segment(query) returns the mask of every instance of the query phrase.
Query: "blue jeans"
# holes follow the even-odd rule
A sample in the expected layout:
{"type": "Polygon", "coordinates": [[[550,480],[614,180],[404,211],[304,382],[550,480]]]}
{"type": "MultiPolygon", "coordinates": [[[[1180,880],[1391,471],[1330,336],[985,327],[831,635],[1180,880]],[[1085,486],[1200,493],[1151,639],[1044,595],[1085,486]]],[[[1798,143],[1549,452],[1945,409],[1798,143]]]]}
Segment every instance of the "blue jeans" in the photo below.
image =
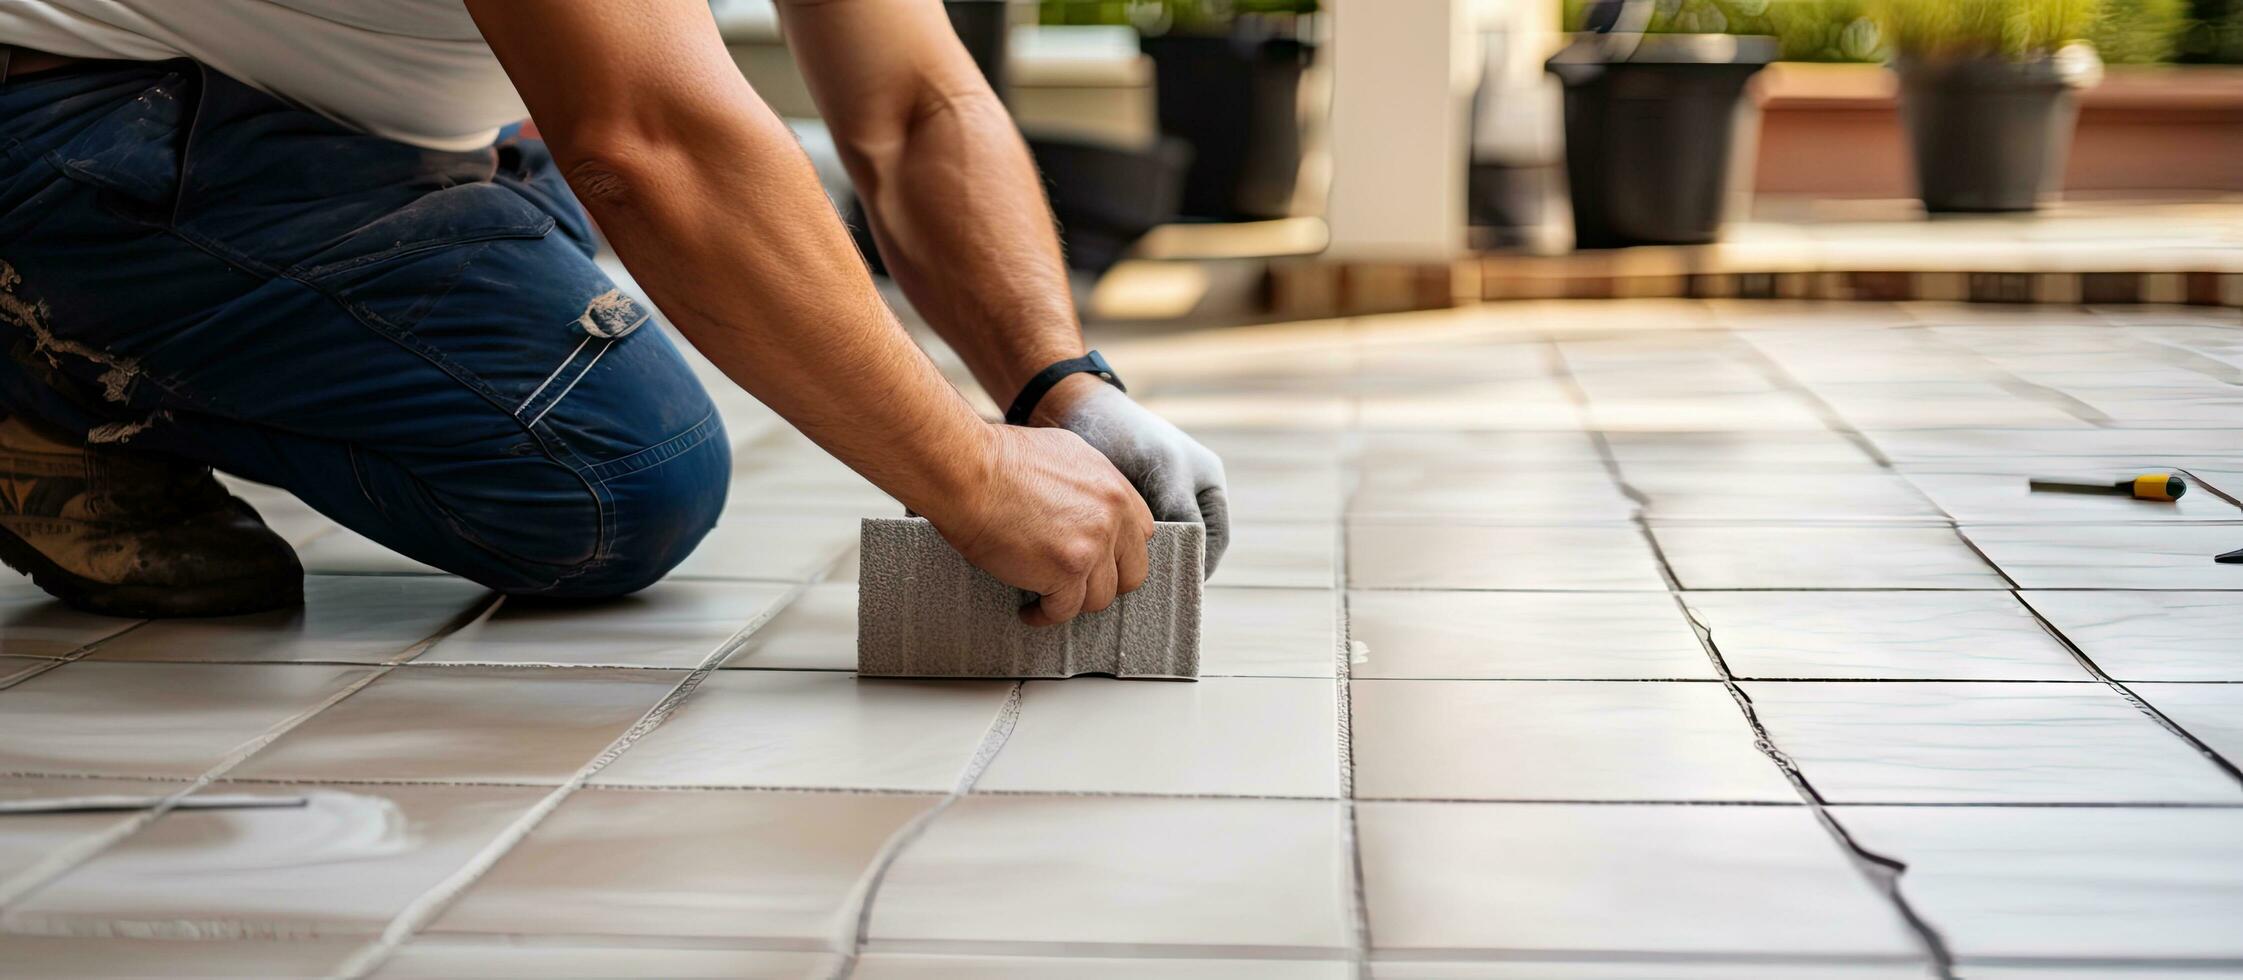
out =
{"type": "Polygon", "coordinates": [[[628,593],[658,580],[697,545],[721,511],[730,468],[728,441],[710,399],[663,332],[595,266],[589,225],[540,144],[522,140],[464,154],[430,151],[355,132],[189,61],[87,65],[0,83],[0,350],[0,411],[22,413],[122,449],[178,456],[286,489],[342,524],[410,557],[510,593],[573,597],[628,593]]]}

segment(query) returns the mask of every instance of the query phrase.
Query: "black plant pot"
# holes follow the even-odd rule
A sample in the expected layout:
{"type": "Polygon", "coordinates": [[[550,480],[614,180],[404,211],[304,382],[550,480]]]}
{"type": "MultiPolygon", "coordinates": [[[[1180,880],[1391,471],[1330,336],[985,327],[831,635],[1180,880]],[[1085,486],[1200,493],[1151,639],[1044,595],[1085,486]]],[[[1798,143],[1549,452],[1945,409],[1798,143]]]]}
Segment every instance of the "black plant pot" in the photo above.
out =
{"type": "Polygon", "coordinates": [[[1008,49],[1010,32],[1007,3],[1002,0],[945,0],[944,6],[954,29],[994,92],[1004,99],[1008,94],[1004,68],[1008,49]]]}
{"type": "Polygon", "coordinates": [[[1900,63],[1901,110],[1912,148],[1920,199],[1930,212],[2010,212],[2035,210],[2044,198],[2059,190],[2077,111],[2072,90],[2051,60],[2017,63],[1994,60],[1971,60],[1936,63],[1900,63]]]}
{"type": "Polygon", "coordinates": [[[1563,82],[1567,172],[1577,248],[1602,248],[1649,244],[1703,244],[1717,237],[1726,199],[1733,129],[1747,81],[1778,53],[1775,38],[1721,35],[1598,35],[1584,35],[1551,59],[1546,68],[1563,82]]]}
{"type": "Polygon", "coordinates": [[[1028,137],[1028,145],[1045,180],[1054,215],[1059,226],[1069,268],[1100,272],[1118,262],[1138,237],[1175,216],[1178,191],[1193,153],[1181,140],[1163,139],[1147,150],[1126,149],[1064,139],[1028,137]]]}
{"type": "Polygon", "coordinates": [[[1221,220],[1263,219],[1287,216],[1300,165],[1302,138],[1298,107],[1302,72],[1314,58],[1314,47],[1293,39],[1171,34],[1141,38],[1141,48],[1154,62],[1159,125],[1163,134],[1189,143],[1193,154],[1179,209],[1184,216],[1221,220]]]}
{"type": "MultiPolygon", "coordinates": [[[[1139,236],[1176,216],[1178,193],[1193,150],[1179,139],[1165,138],[1146,149],[1124,149],[1064,139],[1025,138],[1045,186],[1070,269],[1102,271],[1119,261],[1139,236]]],[[[1004,0],[946,0],[945,6],[955,30],[1000,97],[1008,27],[1004,0]]],[[[887,270],[877,248],[864,202],[860,198],[851,205],[848,221],[855,242],[873,273],[885,275],[887,270]]]]}

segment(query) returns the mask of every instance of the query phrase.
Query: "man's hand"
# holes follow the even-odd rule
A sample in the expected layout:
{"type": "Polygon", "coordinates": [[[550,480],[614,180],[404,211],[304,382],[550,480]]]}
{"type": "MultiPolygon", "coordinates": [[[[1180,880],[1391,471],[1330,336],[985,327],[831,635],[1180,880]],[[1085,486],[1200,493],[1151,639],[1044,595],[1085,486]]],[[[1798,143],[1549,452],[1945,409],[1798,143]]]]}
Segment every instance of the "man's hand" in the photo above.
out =
{"type": "Polygon", "coordinates": [[[1022,620],[1035,627],[1063,623],[1080,613],[1107,609],[1118,594],[1136,589],[1147,577],[1153,518],[1129,481],[1082,439],[1066,431],[993,425],[988,470],[951,512],[927,515],[948,542],[972,563],[1008,584],[1042,595],[1040,603],[1022,609],[1022,620]]]}
{"type": "Polygon", "coordinates": [[[1166,420],[1138,404],[1126,394],[1086,373],[1067,377],[1038,403],[1033,422],[1069,430],[1103,454],[1138,490],[1156,520],[1205,524],[1206,529],[1205,574],[1211,577],[1228,545],[1228,524],[1225,474],[1220,458],[1166,420]]]}

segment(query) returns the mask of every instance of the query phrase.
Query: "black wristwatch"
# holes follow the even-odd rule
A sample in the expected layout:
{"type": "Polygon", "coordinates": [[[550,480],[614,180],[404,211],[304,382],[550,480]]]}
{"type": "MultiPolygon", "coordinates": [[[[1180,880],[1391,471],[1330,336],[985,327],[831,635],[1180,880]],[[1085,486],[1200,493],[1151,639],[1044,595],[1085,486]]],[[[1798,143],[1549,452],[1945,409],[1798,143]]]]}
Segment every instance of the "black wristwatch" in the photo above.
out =
{"type": "Polygon", "coordinates": [[[1061,380],[1076,373],[1091,373],[1120,390],[1127,391],[1126,387],[1099,351],[1091,350],[1085,356],[1059,361],[1045,368],[1028,381],[1005,414],[1005,422],[1014,425],[1026,425],[1041,399],[1061,380]]]}

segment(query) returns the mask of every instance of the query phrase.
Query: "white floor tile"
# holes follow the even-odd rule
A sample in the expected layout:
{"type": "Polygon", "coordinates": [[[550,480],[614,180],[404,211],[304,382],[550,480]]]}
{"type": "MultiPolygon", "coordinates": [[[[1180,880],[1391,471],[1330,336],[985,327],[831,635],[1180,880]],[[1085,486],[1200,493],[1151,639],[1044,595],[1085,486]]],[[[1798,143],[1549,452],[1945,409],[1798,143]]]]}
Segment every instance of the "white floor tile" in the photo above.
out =
{"type": "Polygon", "coordinates": [[[588,945],[578,942],[532,945],[503,940],[455,941],[437,937],[419,939],[403,948],[373,977],[383,980],[450,980],[461,977],[516,978],[523,980],[610,980],[617,977],[707,978],[713,980],[804,980],[833,975],[840,965],[838,954],[805,952],[645,945],[588,945]]]}
{"type": "Polygon", "coordinates": [[[826,569],[858,540],[859,521],[853,516],[761,516],[728,512],[694,550],[671,574],[673,578],[749,579],[786,582],[804,581],[826,569]]]}
{"type": "Polygon", "coordinates": [[[2031,680],[2088,681],[2093,678],[2010,593],[1994,591],[1949,592],[1699,592],[1686,594],[1685,601],[1710,630],[1722,657],[1736,676],[1748,678],[2031,680]]]}
{"type": "Polygon", "coordinates": [[[1352,520],[1431,521],[1442,519],[1572,522],[1625,522],[1634,516],[1637,507],[1620,490],[1603,467],[1593,462],[1558,464],[1505,461],[1498,463],[1462,463],[1451,459],[1366,465],[1348,510],[1352,520]]]}
{"type": "MultiPolygon", "coordinates": [[[[0,649],[11,655],[27,657],[63,657],[85,646],[134,626],[137,620],[94,615],[69,608],[36,588],[25,578],[18,580],[21,586],[0,591],[0,649]]],[[[0,580],[14,578],[14,572],[0,572],[0,580]]]]}
{"type": "Polygon", "coordinates": [[[308,574],[325,574],[442,575],[442,571],[397,553],[351,530],[339,526],[296,545],[297,556],[308,574]]]}
{"type": "Polygon", "coordinates": [[[1508,526],[1453,523],[1393,524],[1355,522],[1349,528],[1349,585],[1359,589],[1474,589],[1592,591],[1665,589],[1654,555],[1638,530],[1629,526],[1508,526]]]}
{"type": "Polygon", "coordinates": [[[1011,957],[966,955],[870,953],[860,958],[854,976],[858,980],[1136,980],[1352,980],[1356,975],[1353,964],[1345,960],[1112,958],[1106,957],[1011,957]]]}
{"type": "Polygon", "coordinates": [[[2034,591],[2022,592],[2023,597],[2105,672],[2122,681],[2243,681],[2243,592],[2110,591],[2034,591]]]}
{"type": "Polygon", "coordinates": [[[1200,665],[1202,676],[1252,676],[1333,677],[1337,671],[1337,597],[1331,589],[1209,588],[1203,590],[1200,665]]]}
{"type": "Polygon", "coordinates": [[[718,671],[707,678],[672,716],[593,777],[596,785],[792,787],[947,791],[953,788],[1005,701],[1012,684],[992,681],[858,679],[852,674],[794,671],[718,671]]]}
{"type": "MultiPolygon", "coordinates": [[[[2243,907],[2243,839],[2236,811],[2218,809],[1841,807],[1836,814],[1865,847],[1908,864],[1901,885],[1914,906],[1938,926],[1960,957],[2040,956],[2243,959],[2243,932],[2234,928],[2236,908],[2243,907]]],[[[2093,972],[2074,976],[2132,975],[2093,972]]]]}
{"type": "Polygon", "coordinates": [[[1628,951],[1656,962],[1658,952],[1911,956],[1917,946],[1897,913],[1852,865],[1847,855],[1804,807],[1608,806],[1364,802],[1357,808],[1371,934],[1378,950],[1628,951]]]}
{"type": "Polygon", "coordinates": [[[57,667],[65,662],[55,659],[30,657],[0,656],[0,689],[57,667]]]}
{"type": "Polygon", "coordinates": [[[406,667],[395,669],[364,689],[285,734],[228,775],[237,778],[315,782],[325,780],[405,780],[562,783],[667,695],[684,676],[683,672],[629,669],[406,667]]]}
{"type": "Polygon", "coordinates": [[[1943,513],[1910,483],[1891,473],[1851,467],[1834,471],[1822,471],[1797,464],[1739,468],[1714,465],[1665,463],[1627,466],[1623,472],[1629,486],[1648,498],[1644,514],[1654,520],[1842,521],[1855,523],[1939,519],[1943,513]]]}
{"type": "Polygon", "coordinates": [[[1662,593],[1546,593],[1357,591],[1349,593],[1349,623],[1352,639],[1367,646],[1367,659],[1354,665],[1350,675],[1360,678],[1714,678],[1718,676],[1672,596],[1662,593]]]}
{"type": "Polygon", "coordinates": [[[2135,694],[2167,716],[2170,720],[2232,764],[2243,765],[2243,685],[2232,684],[2135,683],[2128,686],[2135,694]]]}
{"type": "Polygon", "coordinates": [[[497,598],[492,592],[465,580],[449,576],[309,575],[304,582],[305,604],[298,608],[238,616],[157,620],[103,643],[90,655],[93,660],[290,662],[297,661],[380,663],[393,661],[450,626],[459,624],[497,598]]]}
{"type": "Polygon", "coordinates": [[[179,665],[76,662],[0,691],[0,772],[67,773],[184,778],[200,775],[241,745],[326,699],[364,676],[364,668],[311,665],[179,665]]]}
{"type": "Polygon", "coordinates": [[[1824,798],[1834,803],[2126,803],[2193,802],[2243,803],[2243,788],[2184,743],[2105,686],[2076,684],[1765,682],[1746,685],[1771,736],[1824,798]]]}
{"type": "Polygon", "coordinates": [[[450,634],[414,660],[423,663],[484,663],[525,665],[691,667],[700,664],[785,594],[786,588],[771,582],[665,581],[639,592],[619,598],[579,602],[528,601],[510,597],[487,617],[450,634]]]}
{"type": "Polygon", "coordinates": [[[376,933],[412,900],[447,877],[548,791],[539,788],[470,786],[305,787],[293,787],[309,799],[304,807],[176,810],[17,904],[0,923],[24,932],[93,931],[164,938],[303,938],[376,933]]]}
{"type": "Polygon", "coordinates": [[[872,910],[870,938],[874,944],[934,940],[1056,942],[1278,947],[1324,951],[1348,948],[1349,927],[1346,906],[1350,862],[1342,839],[1342,805],[1323,801],[1001,796],[972,796],[943,813],[892,865],[872,910]]]}
{"type": "Polygon", "coordinates": [[[1335,580],[1335,555],[1337,532],[1330,523],[1264,523],[1234,519],[1229,546],[1214,575],[1206,583],[1211,587],[1260,587],[1331,588],[1335,580]]]}
{"type": "Polygon", "coordinates": [[[852,582],[824,582],[809,586],[782,610],[748,636],[738,651],[723,663],[726,668],[839,670],[852,672],[857,666],[856,648],[858,583],[852,582]]]}
{"type": "Polygon", "coordinates": [[[1706,683],[1361,680],[1352,683],[1352,741],[1356,796],[1366,798],[1541,800],[1678,800],[1796,802],[1799,798],[1773,762],[1757,750],[1744,716],[1721,685],[1706,683]]]}
{"type": "Polygon", "coordinates": [[[1333,459],[1280,462],[1225,458],[1226,497],[1231,515],[1251,515],[1255,521],[1279,521],[1330,522],[1338,519],[1341,512],[1343,470],[1333,459]]]}
{"type": "Polygon", "coordinates": [[[2002,589],[2009,584],[1950,529],[1940,527],[1658,525],[1653,530],[1683,589],[2002,589]]]}
{"type": "Polygon", "coordinates": [[[1339,792],[1335,682],[1326,679],[1233,677],[1186,683],[1087,678],[1027,682],[1019,719],[1003,748],[976,785],[976,790],[1005,791],[1294,796],[1335,797],[1339,792]]]}
{"type": "Polygon", "coordinates": [[[935,796],[729,791],[594,790],[574,794],[471,888],[431,928],[431,932],[550,935],[690,936],[796,940],[827,948],[855,930],[851,895],[885,842],[911,820],[937,803],[935,796]]]}
{"type": "Polygon", "coordinates": [[[2243,525],[1966,525],[1962,532],[2024,589],[2212,589],[2243,590],[2243,565],[2215,564],[2212,556],[2243,546],[2243,525]]]}
{"type": "MultiPolygon", "coordinates": [[[[42,861],[64,846],[103,832],[132,816],[129,812],[83,809],[55,812],[0,813],[0,881],[5,881],[42,861]]],[[[186,783],[137,780],[0,776],[0,803],[27,804],[36,801],[89,801],[99,798],[157,799],[182,789],[186,783]]]]}
{"type": "Polygon", "coordinates": [[[1930,974],[1928,965],[1896,956],[1883,956],[1879,962],[1849,963],[1746,957],[1683,962],[1671,955],[1619,955],[1610,960],[1579,960],[1563,954],[1563,959],[1504,958],[1467,962],[1399,960],[1372,963],[1370,980],[1920,980],[1930,974]]]}
{"type": "Polygon", "coordinates": [[[246,977],[304,977],[333,975],[363,944],[362,940],[334,939],[319,941],[142,939],[114,937],[0,935],[0,960],[19,976],[57,978],[206,977],[236,980],[246,977]]]}
{"type": "Polygon", "coordinates": [[[1856,443],[1839,433],[1828,431],[1774,432],[1717,430],[1701,432],[1623,432],[1607,434],[1606,441],[1624,473],[1633,474],[1639,467],[1659,465],[1687,465],[1712,469],[1737,468],[1809,467],[1817,471],[1845,468],[1857,472],[1875,472],[1877,463],[1856,443]]]}

